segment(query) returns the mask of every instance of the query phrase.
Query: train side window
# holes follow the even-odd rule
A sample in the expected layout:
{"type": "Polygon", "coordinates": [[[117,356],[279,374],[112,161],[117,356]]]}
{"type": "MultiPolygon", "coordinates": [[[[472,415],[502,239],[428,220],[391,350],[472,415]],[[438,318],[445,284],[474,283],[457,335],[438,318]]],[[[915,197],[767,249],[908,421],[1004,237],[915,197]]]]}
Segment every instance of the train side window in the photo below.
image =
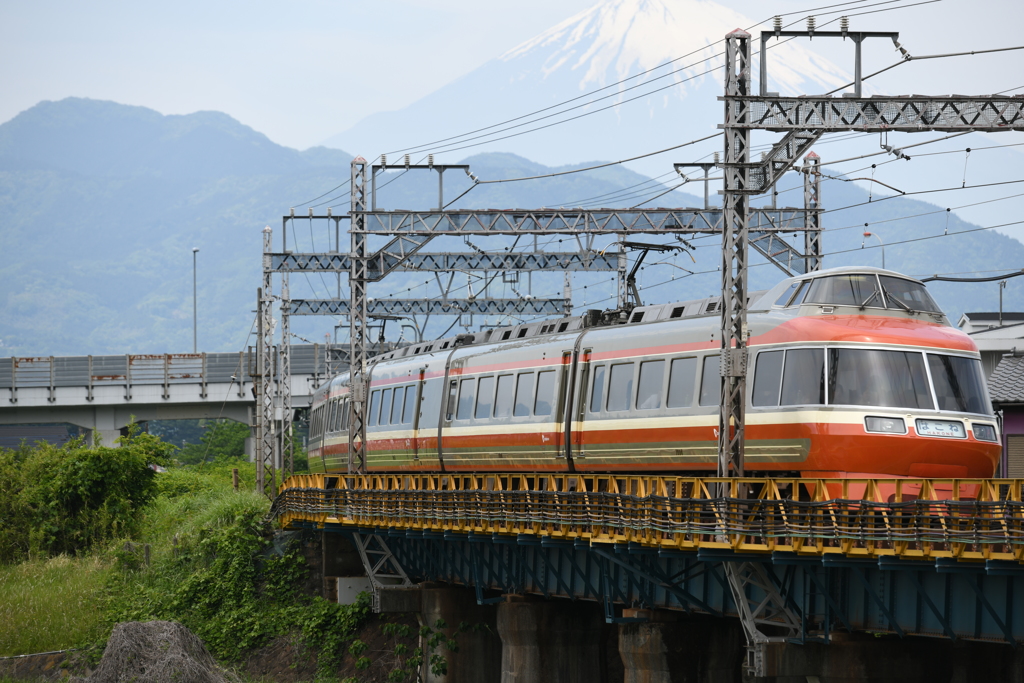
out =
{"type": "Polygon", "coordinates": [[[634,363],[611,364],[609,375],[608,397],[606,408],[610,411],[621,411],[630,409],[633,385],[634,363]]]}
{"type": "Polygon", "coordinates": [[[800,286],[802,286],[802,282],[798,281],[791,284],[775,302],[774,305],[783,307],[787,306],[793,295],[800,286]]]}
{"type": "Polygon", "coordinates": [[[348,429],[350,416],[350,402],[347,397],[342,401],[341,408],[341,428],[343,431],[348,429]]]}
{"type": "Polygon", "coordinates": [[[450,382],[446,410],[445,409],[446,420],[450,422],[453,418],[455,412],[458,384],[457,380],[451,380],[450,382]]]}
{"type": "Polygon", "coordinates": [[[594,368],[593,375],[594,376],[591,393],[590,408],[590,412],[595,413],[600,412],[602,399],[604,391],[604,385],[605,365],[599,365],[594,368]]]}
{"type": "Polygon", "coordinates": [[[479,379],[479,384],[477,394],[477,398],[474,416],[479,419],[485,419],[491,416],[495,380],[494,376],[487,376],[479,379]]]}
{"type": "Polygon", "coordinates": [[[792,349],[786,351],[785,366],[782,380],[781,405],[817,405],[824,404],[825,392],[824,357],[824,349],[792,349]]]}
{"type": "Polygon", "coordinates": [[[394,391],[390,424],[395,425],[401,424],[403,403],[405,396],[404,387],[396,387],[394,391]]]}
{"type": "Polygon", "coordinates": [[[533,397],[534,374],[532,371],[518,374],[513,413],[514,416],[527,416],[531,414],[530,408],[533,397]]]}
{"type": "Polygon", "coordinates": [[[696,373],[697,357],[673,359],[671,363],[667,402],[667,408],[678,408],[692,405],[696,373]]]}
{"type": "Polygon", "coordinates": [[[414,411],[416,407],[416,395],[417,385],[413,384],[405,388],[405,394],[404,409],[402,417],[402,424],[411,424],[413,421],[414,411]]]}
{"type": "Polygon", "coordinates": [[[554,394],[556,374],[554,370],[540,371],[537,376],[537,387],[536,396],[534,404],[534,414],[538,416],[546,415],[550,415],[552,411],[552,404],[554,400],[554,394]]]}
{"type": "Polygon", "coordinates": [[[514,375],[507,374],[505,375],[499,375],[497,379],[497,388],[495,396],[494,417],[509,417],[512,412],[514,375]]]}
{"type": "Polygon", "coordinates": [[[318,439],[320,435],[319,432],[319,416],[321,409],[318,407],[312,411],[312,415],[310,423],[310,438],[314,440],[318,439]]]}
{"type": "Polygon", "coordinates": [[[457,409],[456,418],[461,420],[466,419],[470,419],[473,415],[473,411],[475,400],[476,378],[461,379],[457,409]]]}
{"type": "Polygon", "coordinates": [[[757,356],[754,376],[752,397],[751,401],[753,406],[779,406],[779,397],[785,351],[779,350],[777,351],[762,351],[757,356]]]}
{"type": "Polygon", "coordinates": [[[390,388],[382,391],[380,414],[379,416],[378,425],[384,426],[388,424],[392,400],[392,389],[390,388]]]}
{"type": "Polygon", "coordinates": [[[369,414],[367,422],[367,426],[375,426],[378,412],[379,412],[380,394],[380,390],[376,390],[371,393],[370,402],[369,414]]]}
{"type": "Polygon", "coordinates": [[[640,364],[640,369],[636,402],[637,410],[644,410],[657,409],[661,407],[665,360],[645,361],[640,364]]]}
{"type": "Polygon", "coordinates": [[[795,306],[802,303],[809,290],[809,280],[805,280],[800,283],[800,287],[788,304],[788,306],[795,306]]]}
{"type": "Polygon", "coordinates": [[[700,406],[718,405],[720,401],[721,390],[720,363],[720,355],[709,355],[704,358],[699,401],[700,406]]]}
{"type": "Polygon", "coordinates": [[[340,431],[341,411],[341,402],[340,398],[337,398],[332,401],[332,409],[330,429],[333,432],[340,431]]]}

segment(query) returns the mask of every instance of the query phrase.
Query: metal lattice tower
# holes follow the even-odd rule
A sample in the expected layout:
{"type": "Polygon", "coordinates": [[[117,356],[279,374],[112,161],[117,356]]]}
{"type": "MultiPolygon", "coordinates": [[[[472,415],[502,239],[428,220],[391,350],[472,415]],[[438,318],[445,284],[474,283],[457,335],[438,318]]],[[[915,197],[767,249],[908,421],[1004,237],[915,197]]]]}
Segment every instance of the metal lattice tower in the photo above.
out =
{"type": "Polygon", "coordinates": [[[263,231],[264,265],[263,286],[260,290],[257,320],[257,401],[256,410],[258,414],[257,425],[257,489],[272,499],[276,495],[276,472],[275,399],[275,357],[273,341],[272,279],[268,261],[268,254],[271,248],[272,233],[268,225],[263,231]]]}
{"type": "Polygon", "coordinates": [[[367,366],[367,299],[368,263],[367,236],[365,229],[367,202],[367,161],[361,157],[356,157],[351,164],[351,241],[349,282],[350,292],[349,320],[350,324],[350,347],[349,360],[351,407],[349,434],[348,471],[352,473],[365,471],[366,408],[365,403],[366,391],[365,382],[367,366]]]}

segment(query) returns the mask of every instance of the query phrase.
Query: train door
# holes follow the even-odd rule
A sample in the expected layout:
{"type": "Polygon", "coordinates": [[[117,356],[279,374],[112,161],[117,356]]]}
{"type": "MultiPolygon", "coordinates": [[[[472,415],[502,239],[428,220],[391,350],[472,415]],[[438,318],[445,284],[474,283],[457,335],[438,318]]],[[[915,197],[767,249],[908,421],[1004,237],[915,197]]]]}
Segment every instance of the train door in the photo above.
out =
{"type": "Polygon", "coordinates": [[[403,425],[412,423],[410,427],[412,436],[409,448],[414,463],[418,464],[420,452],[420,431],[421,415],[426,367],[419,367],[415,383],[406,389],[407,393],[403,415],[403,425]]]}
{"type": "Polygon", "coordinates": [[[576,349],[563,351],[561,359],[558,382],[558,395],[556,405],[556,424],[559,430],[557,441],[557,457],[565,458],[571,467],[571,449],[570,445],[571,431],[570,427],[571,413],[571,396],[574,377],[576,354],[576,349]]]}
{"type": "Polygon", "coordinates": [[[592,348],[585,348],[578,353],[574,377],[574,384],[571,388],[572,394],[569,401],[567,427],[569,431],[568,441],[570,458],[586,458],[585,443],[585,422],[587,389],[590,381],[592,348]]]}

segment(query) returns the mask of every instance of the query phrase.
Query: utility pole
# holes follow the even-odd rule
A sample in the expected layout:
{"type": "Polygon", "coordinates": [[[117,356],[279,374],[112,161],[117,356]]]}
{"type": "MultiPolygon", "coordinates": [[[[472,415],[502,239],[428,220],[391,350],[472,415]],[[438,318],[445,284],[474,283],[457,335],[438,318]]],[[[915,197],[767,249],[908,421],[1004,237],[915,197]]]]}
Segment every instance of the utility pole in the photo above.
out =
{"type": "Polygon", "coordinates": [[[197,354],[197,253],[200,251],[198,247],[192,247],[193,259],[193,354],[197,354]]]}

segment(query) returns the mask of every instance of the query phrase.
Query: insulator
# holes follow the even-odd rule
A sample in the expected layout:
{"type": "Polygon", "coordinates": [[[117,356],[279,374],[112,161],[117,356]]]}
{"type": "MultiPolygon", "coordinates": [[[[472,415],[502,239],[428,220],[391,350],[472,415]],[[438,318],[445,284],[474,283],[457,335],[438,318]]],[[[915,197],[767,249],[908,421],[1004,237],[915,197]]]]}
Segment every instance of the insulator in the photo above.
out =
{"type": "Polygon", "coordinates": [[[410,164],[410,155],[405,153],[404,158],[404,164],[407,168],[410,164]]]}
{"type": "Polygon", "coordinates": [[[308,213],[309,213],[309,217],[313,217],[314,213],[314,209],[313,208],[309,208],[308,213]]]}
{"type": "Polygon", "coordinates": [[[329,207],[327,209],[327,215],[328,217],[332,217],[332,209],[333,208],[329,207]]]}
{"type": "Polygon", "coordinates": [[[381,161],[381,166],[386,168],[387,164],[387,158],[386,154],[382,154],[380,155],[381,161]]]}
{"type": "Polygon", "coordinates": [[[713,163],[717,166],[720,162],[720,156],[719,152],[714,152],[713,157],[713,163]]]}
{"type": "Polygon", "coordinates": [[[432,154],[428,154],[428,166],[432,167],[434,164],[434,155],[432,154]]]}
{"type": "Polygon", "coordinates": [[[782,30],[782,21],[781,16],[776,15],[773,20],[773,30],[777,33],[782,30]]]}
{"type": "Polygon", "coordinates": [[[295,215],[295,210],[296,209],[292,208],[290,210],[290,214],[293,218],[295,215]]]}
{"type": "Polygon", "coordinates": [[[816,25],[816,20],[814,16],[809,16],[807,19],[807,32],[814,32],[816,25]]]}
{"type": "Polygon", "coordinates": [[[761,156],[760,154],[761,160],[762,162],[766,161],[768,156],[767,153],[768,152],[761,152],[761,156]]]}
{"type": "Polygon", "coordinates": [[[845,16],[840,18],[840,30],[844,33],[848,32],[849,28],[849,17],[845,16]]]}

